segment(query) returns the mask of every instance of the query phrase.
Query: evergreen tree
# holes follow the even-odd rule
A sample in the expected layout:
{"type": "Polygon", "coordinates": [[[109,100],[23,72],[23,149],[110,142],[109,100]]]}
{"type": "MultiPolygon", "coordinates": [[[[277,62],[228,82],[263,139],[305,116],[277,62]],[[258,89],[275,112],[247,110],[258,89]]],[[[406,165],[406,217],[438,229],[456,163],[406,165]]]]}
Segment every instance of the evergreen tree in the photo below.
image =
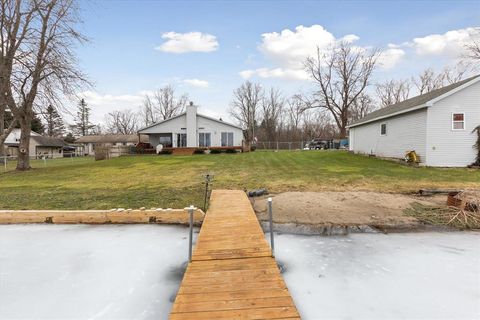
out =
{"type": "Polygon", "coordinates": [[[40,134],[44,134],[45,133],[45,129],[40,118],[39,119],[38,115],[34,115],[32,119],[31,126],[31,130],[35,132],[40,134]]]}
{"type": "Polygon", "coordinates": [[[89,134],[91,130],[95,127],[90,121],[90,109],[84,99],[81,99],[78,105],[77,116],[76,114],[75,120],[75,124],[71,126],[71,127],[75,134],[81,136],[85,136],[89,134]]]}
{"type": "Polygon", "coordinates": [[[75,139],[76,140],[72,133],[70,132],[64,137],[64,141],[67,143],[75,143],[75,139]]]}
{"type": "MultiPolygon", "coordinates": [[[[41,120],[38,116],[39,115],[34,115],[32,119],[31,126],[31,130],[39,134],[44,134],[45,132],[45,128],[41,120]]],[[[12,120],[13,122],[13,116],[8,110],[5,114],[5,122],[7,126],[12,120]]],[[[20,128],[20,125],[17,123],[15,127],[16,128],[20,128]]]]}
{"type": "Polygon", "coordinates": [[[65,128],[64,123],[62,118],[55,108],[51,105],[50,104],[47,108],[46,112],[44,113],[44,117],[46,124],[46,135],[50,137],[62,137],[65,132],[65,128]]]}

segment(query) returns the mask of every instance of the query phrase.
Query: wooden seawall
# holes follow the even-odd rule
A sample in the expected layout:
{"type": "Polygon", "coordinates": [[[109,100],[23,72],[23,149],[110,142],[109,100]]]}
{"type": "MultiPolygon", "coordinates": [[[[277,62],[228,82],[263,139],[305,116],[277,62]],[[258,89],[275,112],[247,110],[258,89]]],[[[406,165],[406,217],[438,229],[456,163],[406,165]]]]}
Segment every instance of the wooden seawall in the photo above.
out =
{"type": "Polygon", "coordinates": [[[201,228],[191,262],[189,263],[170,315],[171,319],[300,319],[299,314],[278,268],[275,260],[271,255],[271,251],[245,192],[233,190],[214,190],[211,196],[210,207],[201,228]]]}
{"type": "MultiPolygon", "coordinates": [[[[38,223],[71,224],[145,224],[151,223],[166,224],[188,224],[188,212],[184,209],[151,209],[141,210],[121,209],[119,210],[0,210],[0,224],[38,223]]],[[[198,209],[194,213],[194,220],[195,224],[199,224],[203,221],[204,214],[202,210],[198,209]]]]}

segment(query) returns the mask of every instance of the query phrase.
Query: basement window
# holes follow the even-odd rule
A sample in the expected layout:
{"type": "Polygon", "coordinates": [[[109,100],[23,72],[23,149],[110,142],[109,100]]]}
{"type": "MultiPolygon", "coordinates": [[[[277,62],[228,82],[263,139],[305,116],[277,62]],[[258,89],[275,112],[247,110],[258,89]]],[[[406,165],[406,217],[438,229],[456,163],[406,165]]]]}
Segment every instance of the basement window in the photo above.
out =
{"type": "Polygon", "coordinates": [[[380,127],[381,135],[386,135],[387,133],[387,125],[388,124],[385,123],[381,124],[381,129],[380,127]]]}
{"type": "Polygon", "coordinates": [[[465,114],[463,113],[453,113],[452,118],[452,130],[464,130],[465,128],[465,114]]]}

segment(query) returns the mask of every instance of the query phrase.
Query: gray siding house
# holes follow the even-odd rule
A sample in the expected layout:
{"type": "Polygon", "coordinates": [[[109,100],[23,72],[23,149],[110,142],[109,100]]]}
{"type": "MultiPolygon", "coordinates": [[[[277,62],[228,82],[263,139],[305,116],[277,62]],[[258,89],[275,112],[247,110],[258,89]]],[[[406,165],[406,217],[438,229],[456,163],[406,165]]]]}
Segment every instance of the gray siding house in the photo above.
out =
{"type": "MultiPolygon", "coordinates": [[[[47,137],[43,136],[33,131],[32,130],[29,145],[29,156],[32,158],[58,158],[63,157],[63,148],[67,145],[61,138],[47,137]]],[[[14,129],[7,137],[5,143],[6,151],[6,155],[14,157],[18,156],[19,148],[19,144],[21,133],[21,129],[14,129]]]]}
{"type": "Polygon", "coordinates": [[[404,158],[406,151],[414,150],[420,157],[421,164],[428,166],[449,167],[464,167],[474,162],[476,153],[473,147],[476,141],[476,134],[471,132],[480,124],[480,74],[467,79],[381,109],[373,112],[349,126],[349,147],[352,152],[363,154],[371,154],[382,157],[399,158],[404,158]]]}

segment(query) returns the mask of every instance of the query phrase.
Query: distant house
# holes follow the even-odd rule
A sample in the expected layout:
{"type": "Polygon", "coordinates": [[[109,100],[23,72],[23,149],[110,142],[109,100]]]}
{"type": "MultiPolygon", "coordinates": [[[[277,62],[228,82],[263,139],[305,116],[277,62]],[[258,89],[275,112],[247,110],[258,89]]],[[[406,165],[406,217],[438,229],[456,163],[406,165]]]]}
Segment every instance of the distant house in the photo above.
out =
{"type": "Polygon", "coordinates": [[[130,134],[131,135],[115,134],[106,134],[102,135],[91,135],[83,136],[77,139],[76,143],[84,146],[84,151],[85,155],[94,155],[95,147],[110,147],[131,146],[135,146],[139,142],[148,142],[148,137],[144,135],[130,134]]]}
{"type": "Polygon", "coordinates": [[[473,131],[480,123],[480,74],[473,77],[415,97],[373,112],[349,126],[349,148],[356,153],[371,154],[383,157],[403,158],[406,151],[414,150],[420,157],[421,163],[428,166],[453,167],[464,167],[474,162],[476,152],[473,147],[477,138],[473,131]]]}
{"type": "MultiPolygon", "coordinates": [[[[29,156],[33,158],[56,158],[63,157],[63,148],[67,145],[62,139],[50,137],[46,137],[32,131],[30,140],[29,149],[29,156]]],[[[7,155],[13,156],[17,156],[19,152],[19,143],[20,139],[21,131],[20,129],[14,129],[9,135],[6,140],[5,143],[7,155]]]]}
{"type": "Polygon", "coordinates": [[[232,147],[241,148],[243,141],[243,132],[242,128],[232,124],[197,113],[197,107],[191,103],[187,107],[185,112],[181,114],[146,127],[138,131],[138,133],[148,135],[150,143],[155,149],[157,145],[161,144],[166,148],[192,148],[203,147],[207,148],[212,147],[232,147]]]}

